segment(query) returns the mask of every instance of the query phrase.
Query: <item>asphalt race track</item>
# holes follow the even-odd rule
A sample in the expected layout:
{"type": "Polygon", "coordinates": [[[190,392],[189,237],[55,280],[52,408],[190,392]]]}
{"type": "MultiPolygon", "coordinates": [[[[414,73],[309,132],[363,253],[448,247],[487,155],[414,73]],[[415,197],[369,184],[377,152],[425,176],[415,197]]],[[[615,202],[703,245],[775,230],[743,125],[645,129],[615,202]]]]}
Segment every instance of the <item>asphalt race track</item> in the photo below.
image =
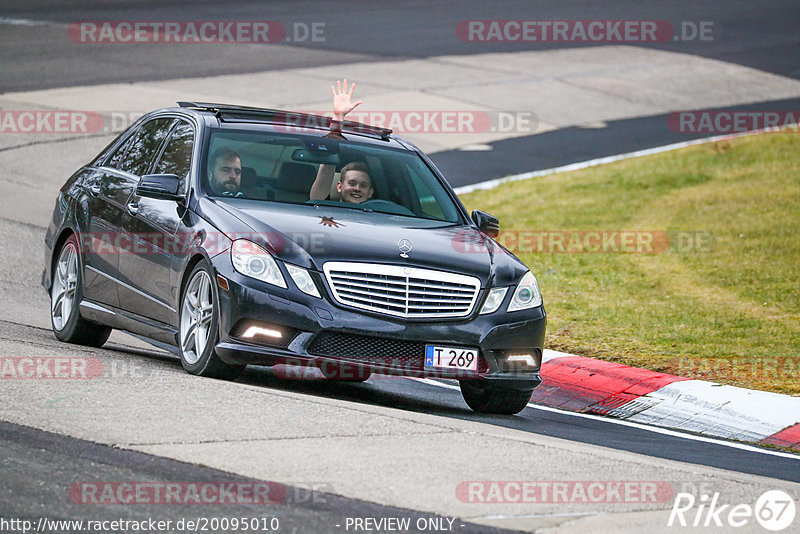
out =
{"type": "MultiPolygon", "coordinates": [[[[42,241],[57,190],[71,172],[92,157],[115,135],[106,129],[87,135],[0,132],[0,333],[4,356],[89,358],[104,369],[94,380],[0,380],[0,532],[16,532],[2,520],[165,520],[174,525],[161,531],[183,532],[176,521],[236,517],[279,522],[278,532],[455,531],[628,532],[675,532],[667,524],[676,494],[683,492],[729,504],[754,504],[766,490],[781,490],[800,500],[800,456],[771,449],[702,438],[530,406],[517,416],[481,416],[470,411],[451,383],[376,376],[364,384],[282,380],[270,369],[252,367],[235,383],[205,380],[185,374],[173,353],[117,331],[101,350],[58,344],[49,329],[48,299],[41,287],[42,241]],[[466,499],[459,488],[467,481],[570,481],[653,482],[670,487],[669,495],[654,499],[480,503],[466,499]],[[273,502],[195,503],[91,504],[80,490],[88,484],[261,484],[266,480],[277,499],[273,502]],[[368,518],[408,519],[406,531],[363,521],[368,518]]],[[[327,85],[338,76],[358,79],[365,105],[380,109],[448,109],[457,104],[478,109],[532,111],[540,122],[533,131],[469,136],[425,134],[407,136],[424,148],[455,186],[703,137],[706,133],[675,132],[664,126],[672,109],[796,110],[800,101],[800,41],[797,30],[798,2],[505,2],[494,5],[482,2],[170,2],[162,1],[56,2],[6,1],[0,9],[0,110],[61,109],[137,112],[184,94],[223,99],[316,109],[327,104],[327,85]],[[713,24],[713,39],[643,43],[623,47],[562,42],[464,42],[455,37],[459,21],[489,19],[590,20],[654,20],[713,24]],[[278,44],[88,44],[66,38],[70,22],[117,21],[277,21],[296,35],[322,22],[324,41],[285,41],[278,44]],[[574,98],[574,109],[567,109],[557,95],[574,98]]],[[[737,532],[763,532],[753,519],[737,532]]]]}

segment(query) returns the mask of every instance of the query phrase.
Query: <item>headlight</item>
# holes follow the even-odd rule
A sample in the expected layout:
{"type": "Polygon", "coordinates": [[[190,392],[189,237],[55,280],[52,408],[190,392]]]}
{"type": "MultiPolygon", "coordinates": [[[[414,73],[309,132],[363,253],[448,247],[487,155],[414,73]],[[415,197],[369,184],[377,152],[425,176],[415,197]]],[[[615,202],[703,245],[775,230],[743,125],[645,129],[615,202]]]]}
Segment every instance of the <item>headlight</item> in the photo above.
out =
{"type": "Polygon", "coordinates": [[[290,275],[297,286],[301,291],[309,295],[319,298],[321,298],[321,296],[309,273],[306,269],[286,263],[284,263],[290,275]]]}
{"type": "Polygon", "coordinates": [[[522,278],[515,290],[507,310],[509,312],[532,308],[542,305],[542,300],[537,281],[532,273],[529,270],[522,278]]]}
{"type": "Polygon", "coordinates": [[[253,242],[244,239],[240,239],[233,242],[231,249],[231,257],[233,265],[236,271],[246,276],[251,277],[282,288],[287,288],[286,282],[278,267],[277,263],[270,254],[261,247],[253,242]]]}
{"type": "Polygon", "coordinates": [[[500,306],[507,292],[508,288],[505,287],[501,288],[495,288],[491,289],[481,310],[480,315],[491,313],[495,312],[500,306]]]}

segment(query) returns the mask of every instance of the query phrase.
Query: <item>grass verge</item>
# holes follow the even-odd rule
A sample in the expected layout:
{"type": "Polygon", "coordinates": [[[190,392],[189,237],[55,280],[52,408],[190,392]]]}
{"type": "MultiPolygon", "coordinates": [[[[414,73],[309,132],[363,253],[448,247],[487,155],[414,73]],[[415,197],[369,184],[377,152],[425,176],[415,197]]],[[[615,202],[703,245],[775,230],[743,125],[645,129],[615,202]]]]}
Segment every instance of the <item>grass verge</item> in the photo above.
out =
{"type": "Polygon", "coordinates": [[[548,314],[546,347],[664,372],[741,386],[796,395],[800,394],[800,135],[769,133],[702,145],[581,170],[504,184],[494,189],[462,195],[466,207],[487,211],[501,219],[500,241],[527,264],[538,278],[548,314]]]}

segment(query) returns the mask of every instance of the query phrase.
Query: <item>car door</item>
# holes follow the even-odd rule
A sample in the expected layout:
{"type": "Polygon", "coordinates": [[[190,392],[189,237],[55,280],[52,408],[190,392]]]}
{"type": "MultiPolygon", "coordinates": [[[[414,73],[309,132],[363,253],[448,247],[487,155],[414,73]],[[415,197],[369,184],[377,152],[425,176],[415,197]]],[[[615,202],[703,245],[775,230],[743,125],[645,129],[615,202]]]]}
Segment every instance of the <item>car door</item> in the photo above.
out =
{"type": "Polygon", "coordinates": [[[115,280],[118,263],[118,255],[116,239],[118,232],[113,222],[111,201],[108,195],[109,185],[105,184],[106,172],[98,167],[85,170],[87,175],[84,180],[86,213],[85,226],[81,236],[83,262],[83,297],[89,300],[114,307],[119,306],[115,280]]]}
{"type": "Polygon", "coordinates": [[[124,245],[120,231],[120,224],[125,208],[125,203],[132,190],[135,180],[127,170],[134,169],[143,162],[140,151],[135,148],[142,144],[142,136],[156,124],[147,123],[134,129],[122,138],[121,142],[98,162],[84,182],[86,190],[86,225],[82,235],[82,247],[84,255],[84,297],[95,302],[117,307],[119,303],[117,287],[119,251],[124,245]]]}
{"type": "MultiPolygon", "coordinates": [[[[135,192],[128,201],[128,210],[123,219],[122,231],[132,245],[132,253],[121,254],[119,264],[120,277],[128,286],[120,286],[120,306],[124,309],[145,317],[169,324],[173,323],[176,311],[172,304],[176,297],[171,290],[172,286],[170,277],[173,255],[179,254],[183,244],[180,237],[175,234],[186,211],[184,205],[174,201],[139,196],[135,192]]],[[[150,172],[158,174],[177,174],[182,180],[181,191],[185,191],[190,170],[195,131],[192,125],[184,120],[176,120],[169,137],[150,172]]]]}
{"type": "Polygon", "coordinates": [[[119,289],[124,282],[120,280],[118,268],[120,256],[132,248],[122,231],[123,219],[128,210],[127,205],[142,172],[150,167],[174,120],[170,118],[161,118],[145,122],[122,143],[95,172],[87,182],[89,193],[88,242],[84,248],[89,251],[84,272],[85,288],[84,295],[91,300],[119,307],[119,289]]]}

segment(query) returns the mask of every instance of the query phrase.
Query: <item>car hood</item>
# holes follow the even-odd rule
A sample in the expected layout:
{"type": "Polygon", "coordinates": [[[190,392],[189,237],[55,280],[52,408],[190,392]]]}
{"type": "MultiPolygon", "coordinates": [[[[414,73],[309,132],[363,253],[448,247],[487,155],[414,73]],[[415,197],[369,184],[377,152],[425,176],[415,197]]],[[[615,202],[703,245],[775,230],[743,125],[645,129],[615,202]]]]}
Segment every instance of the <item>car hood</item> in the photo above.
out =
{"type": "Polygon", "coordinates": [[[284,261],[320,271],[324,263],[331,261],[367,262],[418,267],[459,273],[478,277],[484,286],[515,283],[527,269],[519,260],[471,225],[449,225],[441,222],[337,207],[281,204],[239,199],[226,199],[215,203],[240,222],[223,229],[232,239],[247,238],[265,247],[275,256],[284,261]],[[400,250],[401,240],[403,245],[412,247],[405,252],[400,250]]]}

